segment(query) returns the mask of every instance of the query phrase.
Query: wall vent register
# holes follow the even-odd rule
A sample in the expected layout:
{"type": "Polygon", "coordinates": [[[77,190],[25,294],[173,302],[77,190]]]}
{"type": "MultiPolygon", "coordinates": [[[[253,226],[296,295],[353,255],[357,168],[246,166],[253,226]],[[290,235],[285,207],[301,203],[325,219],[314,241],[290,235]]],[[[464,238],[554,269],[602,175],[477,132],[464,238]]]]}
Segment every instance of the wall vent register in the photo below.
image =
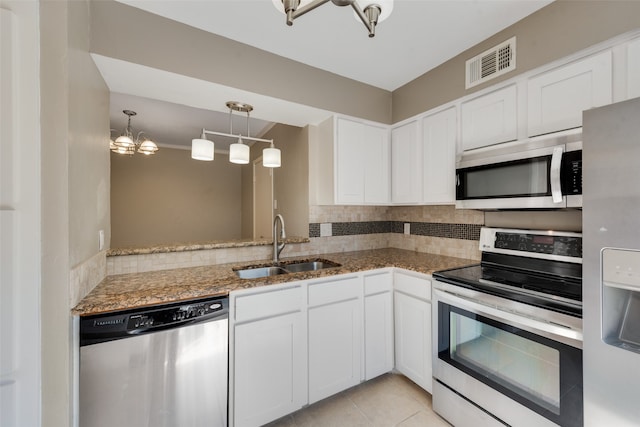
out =
{"type": "Polygon", "coordinates": [[[478,55],[466,61],[466,77],[465,88],[468,89],[497,77],[510,71],[515,70],[516,66],[516,38],[514,37],[494,47],[493,47],[478,55]]]}

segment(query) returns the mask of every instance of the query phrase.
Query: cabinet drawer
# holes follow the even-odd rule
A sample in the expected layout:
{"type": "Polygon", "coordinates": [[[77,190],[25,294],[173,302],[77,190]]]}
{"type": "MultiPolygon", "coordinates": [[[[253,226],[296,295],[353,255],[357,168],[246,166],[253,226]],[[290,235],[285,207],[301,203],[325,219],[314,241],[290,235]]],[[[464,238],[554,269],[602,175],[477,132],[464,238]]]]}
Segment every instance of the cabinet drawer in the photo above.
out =
{"type": "Polygon", "coordinates": [[[317,282],[309,285],[308,290],[308,298],[309,306],[316,306],[341,301],[358,298],[361,292],[360,278],[356,276],[328,281],[317,282]]]}
{"type": "Polygon", "coordinates": [[[302,286],[297,286],[293,288],[269,291],[262,293],[236,297],[235,300],[235,321],[240,322],[283,314],[297,311],[301,311],[304,303],[304,296],[302,286]]]}
{"type": "Polygon", "coordinates": [[[399,273],[394,274],[394,289],[417,298],[429,301],[431,300],[431,283],[430,279],[399,273]]]}
{"type": "Polygon", "coordinates": [[[371,295],[380,293],[390,291],[392,287],[392,280],[391,273],[387,272],[383,272],[375,274],[367,275],[364,278],[364,291],[365,295],[371,295]]]}

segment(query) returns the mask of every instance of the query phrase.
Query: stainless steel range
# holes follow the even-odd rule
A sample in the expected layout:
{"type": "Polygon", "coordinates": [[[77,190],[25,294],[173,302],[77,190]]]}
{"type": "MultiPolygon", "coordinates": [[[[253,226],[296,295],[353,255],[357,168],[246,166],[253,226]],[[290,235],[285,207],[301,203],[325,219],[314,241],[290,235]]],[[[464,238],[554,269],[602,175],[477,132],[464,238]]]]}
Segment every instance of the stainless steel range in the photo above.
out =
{"type": "Polygon", "coordinates": [[[482,258],[478,265],[433,273],[433,350],[434,370],[433,409],[457,427],[472,426],[583,426],[582,358],[582,239],[579,233],[527,230],[482,228],[480,242],[482,258]]]}

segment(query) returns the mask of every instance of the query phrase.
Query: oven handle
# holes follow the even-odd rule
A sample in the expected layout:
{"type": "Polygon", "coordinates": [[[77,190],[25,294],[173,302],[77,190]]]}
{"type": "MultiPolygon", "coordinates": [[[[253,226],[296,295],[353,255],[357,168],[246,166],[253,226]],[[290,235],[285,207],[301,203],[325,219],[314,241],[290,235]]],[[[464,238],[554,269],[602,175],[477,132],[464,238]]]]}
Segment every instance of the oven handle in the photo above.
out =
{"type": "Polygon", "coordinates": [[[561,203],[563,200],[561,185],[561,170],[562,158],[564,150],[564,146],[558,146],[553,149],[553,152],[551,161],[550,174],[550,181],[551,187],[552,199],[554,203],[561,203]]]}
{"type": "Polygon", "coordinates": [[[445,290],[439,289],[433,289],[436,301],[442,301],[450,305],[461,308],[466,310],[518,328],[524,330],[561,342],[576,348],[582,348],[582,344],[583,336],[582,332],[562,324],[550,323],[545,319],[533,317],[533,316],[515,311],[507,311],[497,306],[489,305],[482,301],[445,290]]]}

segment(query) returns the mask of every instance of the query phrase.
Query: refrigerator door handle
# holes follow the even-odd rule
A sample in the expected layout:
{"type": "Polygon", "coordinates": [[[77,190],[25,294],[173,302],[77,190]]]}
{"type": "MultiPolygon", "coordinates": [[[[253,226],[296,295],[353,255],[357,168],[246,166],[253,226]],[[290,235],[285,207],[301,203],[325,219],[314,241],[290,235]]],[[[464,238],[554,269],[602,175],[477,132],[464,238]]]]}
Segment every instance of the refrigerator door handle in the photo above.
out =
{"type": "Polygon", "coordinates": [[[561,185],[561,176],[560,172],[562,161],[562,157],[564,150],[564,146],[558,146],[553,149],[553,152],[551,161],[550,174],[550,180],[552,197],[553,203],[561,203],[563,200],[561,185]]]}

